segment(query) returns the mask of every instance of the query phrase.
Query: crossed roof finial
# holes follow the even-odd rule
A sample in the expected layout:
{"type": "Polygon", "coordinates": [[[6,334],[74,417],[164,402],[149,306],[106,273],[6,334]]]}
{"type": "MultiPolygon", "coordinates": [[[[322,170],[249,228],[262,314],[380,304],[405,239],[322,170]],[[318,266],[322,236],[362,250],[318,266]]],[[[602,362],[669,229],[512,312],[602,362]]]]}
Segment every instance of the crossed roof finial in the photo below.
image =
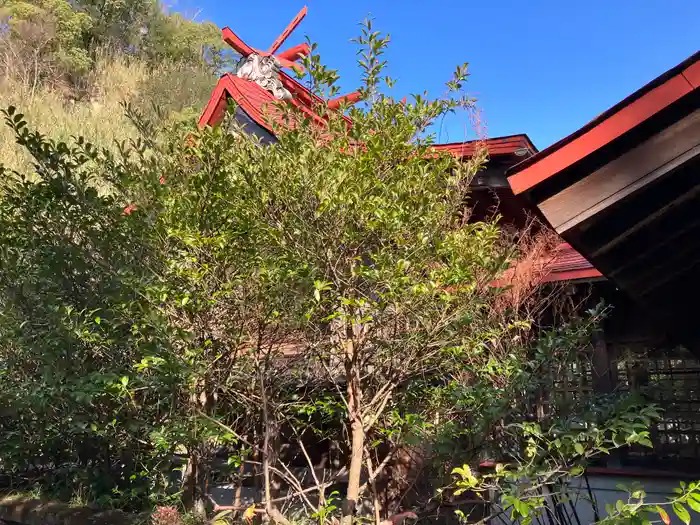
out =
{"type": "Polygon", "coordinates": [[[247,44],[228,27],[225,27],[222,32],[224,41],[244,57],[256,54],[264,57],[269,56],[274,56],[282,67],[292,69],[302,72],[305,70],[302,65],[295,63],[295,61],[309,54],[311,49],[306,43],[295,46],[278,54],[276,54],[279,49],[293,32],[307,14],[308,10],[305,5],[273,43],[267,51],[262,51],[252,47],[247,44]]]}
{"type": "MultiPolygon", "coordinates": [[[[273,93],[278,98],[287,98],[292,95],[277,81],[276,74],[272,70],[279,67],[292,69],[303,74],[305,67],[295,62],[311,52],[309,45],[305,43],[297,45],[279,53],[276,53],[305,17],[308,11],[305,5],[265,52],[248,45],[227,26],[222,31],[223,40],[235,50],[242,55],[244,62],[248,62],[248,67],[240,70],[238,76],[256,82],[273,93]],[[265,57],[273,57],[278,65],[272,66],[270,59],[265,57]]],[[[331,109],[336,109],[343,104],[353,104],[361,98],[358,91],[326,101],[331,109]]]]}

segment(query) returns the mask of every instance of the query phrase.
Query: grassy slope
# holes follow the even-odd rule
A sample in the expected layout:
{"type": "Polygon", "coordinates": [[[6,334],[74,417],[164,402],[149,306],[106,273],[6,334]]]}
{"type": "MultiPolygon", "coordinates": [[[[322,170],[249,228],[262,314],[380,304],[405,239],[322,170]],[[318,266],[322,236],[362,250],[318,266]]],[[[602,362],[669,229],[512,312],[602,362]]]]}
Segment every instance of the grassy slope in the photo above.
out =
{"type": "MultiPolygon", "coordinates": [[[[84,102],[72,102],[65,100],[61,93],[53,90],[43,89],[38,90],[32,95],[31,91],[11,79],[0,79],[0,107],[4,108],[12,104],[26,116],[29,126],[57,140],[67,140],[72,136],[82,136],[99,146],[112,147],[115,140],[122,140],[134,135],[134,128],[125,117],[120,102],[129,102],[137,96],[139,87],[148,77],[148,72],[143,64],[127,61],[123,59],[112,59],[99,61],[95,73],[95,95],[92,101],[84,102]]],[[[0,162],[9,168],[23,171],[30,167],[28,156],[18,148],[9,129],[3,123],[0,127],[0,162]]]]}

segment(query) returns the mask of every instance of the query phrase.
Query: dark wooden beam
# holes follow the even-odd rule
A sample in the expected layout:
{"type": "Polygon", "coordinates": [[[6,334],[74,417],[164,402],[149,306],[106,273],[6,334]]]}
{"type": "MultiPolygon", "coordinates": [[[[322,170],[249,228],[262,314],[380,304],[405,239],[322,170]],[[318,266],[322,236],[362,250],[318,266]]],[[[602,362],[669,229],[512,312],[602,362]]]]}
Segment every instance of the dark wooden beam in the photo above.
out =
{"type": "Polygon", "coordinates": [[[697,220],[669,233],[661,242],[647,243],[647,248],[640,251],[631,251],[621,266],[617,266],[615,270],[610,273],[611,278],[627,269],[631,266],[642,264],[663,252],[670,253],[675,252],[680,244],[679,241],[690,233],[697,234],[700,224],[700,218],[697,220]]]}
{"type": "Polygon", "coordinates": [[[596,331],[593,335],[592,372],[592,384],[594,392],[601,394],[608,394],[614,391],[616,383],[616,376],[611,357],[608,352],[607,344],[604,335],[603,331],[596,331]]]}
{"type": "MultiPolygon", "coordinates": [[[[609,251],[626,240],[632,235],[640,232],[667,213],[689,201],[694,199],[700,195],[700,184],[676,199],[660,208],[640,221],[620,235],[615,237],[595,250],[591,252],[591,258],[595,258],[609,251]]],[[[674,239],[688,229],[696,225],[700,222],[700,216],[697,221],[682,224],[677,228],[668,232],[668,236],[661,243],[666,244],[674,239]]],[[[646,251],[634,255],[637,256],[643,256],[646,251]]]]}
{"type": "MultiPolygon", "coordinates": [[[[700,247],[694,245],[685,249],[679,249],[674,255],[673,260],[667,261],[668,267],[665,265],[658,266],[659,272],[650,272],[643,276],[635,276],[634,295],[642,298],[648,295],[653,291],[658,289],[665,288],[665,294],[670,298],[674,296],[674,288],[677,295],[683,290],[673,286],[663,286],[668,283],[679,279],[680,276],[686,274],[696,274],[698,266],[700,263],[700,247]]],[[[678,285],[683,286],[683,282],[679,282],[678,285]]]]}

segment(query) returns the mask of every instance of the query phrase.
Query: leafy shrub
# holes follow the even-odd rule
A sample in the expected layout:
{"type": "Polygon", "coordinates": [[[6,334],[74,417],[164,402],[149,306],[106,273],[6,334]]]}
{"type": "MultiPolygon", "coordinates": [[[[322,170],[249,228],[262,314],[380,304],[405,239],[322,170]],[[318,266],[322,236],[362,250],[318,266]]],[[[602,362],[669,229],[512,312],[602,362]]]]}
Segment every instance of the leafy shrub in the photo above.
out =
{"type": "Polygon", "coordinates": [[[83,75],[91,68],[91,59],[87,51],[82,45],[82,34],[91,27],[92,19],[84,13],[74,9],[70,3],[64,0],[39,0],[33,1],[11,0],[0,7],[0,21],[7,21],[6,31],[0,31],[0,40],[2,47],[1,54],[4,77],[12,78],[26,86],[33,89],[45,82],[52,84],[66,76],[71,77],[83,75]]]}

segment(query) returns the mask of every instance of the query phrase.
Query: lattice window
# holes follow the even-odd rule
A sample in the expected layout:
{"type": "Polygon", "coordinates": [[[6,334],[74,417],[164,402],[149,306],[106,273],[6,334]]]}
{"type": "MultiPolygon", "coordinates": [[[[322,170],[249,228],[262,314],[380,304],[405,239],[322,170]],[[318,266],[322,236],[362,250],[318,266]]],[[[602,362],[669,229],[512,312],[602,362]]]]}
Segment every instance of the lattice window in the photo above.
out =
{"type": "Polygon", "coordinates": [[[567,367],[561,370],[554,378],[552,386],[554,392],[561,396],[566,403],[578,403],[589,397],[593,392],[593,380],[591,359],[589,353],[580,353],[574,361],[569,363],[567,367]]]}
{"type": "Polygon", "coordinates": [[[590,352],[585,351],[578,354],[575,360],[562,364],[555,363],[549,368],[545,385],[542,389],[537,400],[537,414],[540,419],[553,415],[553,410],[557,408],[564,413],[574,410],[575,406],[587,400],[593,393],[593,370],[590,352]]]}
{"type": "Polygon", "coordinates": [[[651,401],[660,405],[664,410],[662,419],[652,431],[653,453],[648,449],[634,447],[630,454],[636,456],[646,456],[653,455],[660,459],[700,459],[700,361],[685,350],[659,351],[646,354],[638,347],[617,348],[617,388],[623,390],[642,389],[651,401]]]}

